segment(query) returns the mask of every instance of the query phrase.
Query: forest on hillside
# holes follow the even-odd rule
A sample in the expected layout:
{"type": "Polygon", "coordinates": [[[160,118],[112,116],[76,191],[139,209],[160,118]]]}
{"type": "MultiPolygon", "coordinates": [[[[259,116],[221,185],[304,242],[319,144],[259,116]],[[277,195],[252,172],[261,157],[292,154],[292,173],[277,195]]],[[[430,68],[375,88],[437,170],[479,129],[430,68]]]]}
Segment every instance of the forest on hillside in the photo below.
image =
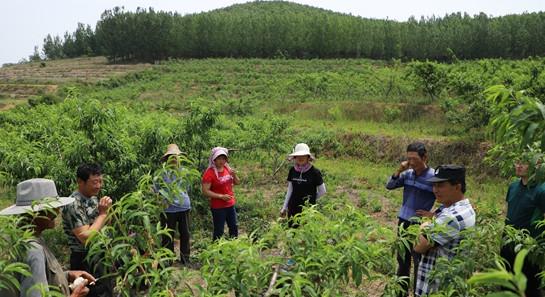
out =
{"type": "Polygon", "coordinates": [[[376,19],[368,19],[304,5],[281,1],[255,1],[197,14],[180,15],[176,13],[140,8],[133,12],[117,7],[104,11],[94,29],[89,25],[79,24],[74,33],[66,32],[64,37],[48,35],[44,40],[43,55],[47,59],[53,59],[101,55],[107,56],[111,61],[154,61],[172,58],[199,58],[222,57],[249,58],[355,58],[452,61],[458,59],[501,58],[516,59],[543,55],[545,51],[545,12],[531,13],[493,17],[482,13],[473,16],[459,12],[443,16],[413,17],[404,22],[376,19]]]}

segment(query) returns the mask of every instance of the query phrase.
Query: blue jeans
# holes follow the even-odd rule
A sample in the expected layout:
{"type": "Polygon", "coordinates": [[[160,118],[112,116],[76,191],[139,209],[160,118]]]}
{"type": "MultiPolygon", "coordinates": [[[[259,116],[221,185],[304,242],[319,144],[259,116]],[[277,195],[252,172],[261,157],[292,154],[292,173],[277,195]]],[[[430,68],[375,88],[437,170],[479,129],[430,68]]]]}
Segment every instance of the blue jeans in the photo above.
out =
{"type": "Polygon", "coordinates": [[[225,223],[227,223],[229,230],[229,235],[233,238],[238,236],[238,232],[237,219],[236,211],[234,206],[230,207],[217,209],[211,209],[213,220],[213,240],[216,240],[223,236],[225,223]]]}

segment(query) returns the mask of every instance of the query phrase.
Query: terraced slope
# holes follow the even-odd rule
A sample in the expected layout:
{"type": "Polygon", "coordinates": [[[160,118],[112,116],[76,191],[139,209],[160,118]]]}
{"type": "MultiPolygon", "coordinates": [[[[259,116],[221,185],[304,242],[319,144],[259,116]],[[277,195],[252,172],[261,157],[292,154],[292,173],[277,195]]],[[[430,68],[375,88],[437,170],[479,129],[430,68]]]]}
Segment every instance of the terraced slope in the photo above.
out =
{"type": "Polygon", "coordinates": [[[151,64],[108,64],[106,58],[102,57],[88,57],[82,58],[37,62],[0,67],[0,108],[5,109],[19,103],[32,96],[44,94],[53,93],[58,89],[59,85],[67,83],[93,83],[104,79],[126,75],[128,73],[145,69],[151,67],[151,64]]]}

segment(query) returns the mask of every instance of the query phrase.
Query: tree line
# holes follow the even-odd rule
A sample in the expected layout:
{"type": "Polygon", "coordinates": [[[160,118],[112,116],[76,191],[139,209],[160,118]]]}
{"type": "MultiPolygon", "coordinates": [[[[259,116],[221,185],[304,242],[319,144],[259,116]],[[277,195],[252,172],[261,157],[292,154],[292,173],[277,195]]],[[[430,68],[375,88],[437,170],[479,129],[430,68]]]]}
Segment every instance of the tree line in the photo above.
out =
{"type": "Polygon", "coordinates": [[[64,37],[48,35],[44,40],[43,49],[44,56],[48,59],[83,56],[104,55],[111,60],[155,61],[171,58],[197,58],[220,57],[251,58],[353,58],[425,60],[449,61],[455,59],[501,58],[517,59],[532,56],[542,56],[545,52],[545,12],[527,13],[497,17],[491,17],[483,13],[472,16],[465,13],[455,13],[439,17],[434,16],[417,19],[413,17],[404,22],[389,20],[369,19],[293,3],[279,1],[265,2],[257,1],[202,13],[186,15],[140,8],[133,12],[116,7],[103,13],[94,30],[89,25],[79,24],[75,32],[65,33],[64,37]]]}

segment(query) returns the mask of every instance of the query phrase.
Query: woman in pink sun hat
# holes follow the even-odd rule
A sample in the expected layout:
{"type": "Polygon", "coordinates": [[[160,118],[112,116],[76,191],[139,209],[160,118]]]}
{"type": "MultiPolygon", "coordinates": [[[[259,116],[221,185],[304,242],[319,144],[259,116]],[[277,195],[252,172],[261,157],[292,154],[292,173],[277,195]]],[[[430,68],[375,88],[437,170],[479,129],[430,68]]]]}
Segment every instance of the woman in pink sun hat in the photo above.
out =
{"type": "MultiPolygon", "coordinates": [[[[326,193],[325,185],[320,170],[313,166],[312,161],[315,159],[307,144],[303,143],[299,143],[295,147],[293,151],[288,157],[289,160],[294,162],[294,166],[290,168],[287,179],[288,185],[284,203],[280,213],[283,216],[287,215],[289,219],[302,212],[303,206],[307,203],[312,205],[316,204],[316,200],[326,193]]],[[[290,227],[298,227],[292,220],[289,220],[290,227]]]]}
{"type": "Polygon", "coordinates": [[[238,185],[240,182],[236,171],[229,166],[228,161],[228,149],[221,147],[216,147],[211,150],[209,161],[209,165],[202,178],[202,191],[205,196],[209,198],[213,221],[213,239],[216,240],[223,236],[225,223],[227,223],[229,230],[229,235],[233,238],[238,236],[237,216],[235,206],[236,201],[233,189],[233,185],[238,185]]]}

